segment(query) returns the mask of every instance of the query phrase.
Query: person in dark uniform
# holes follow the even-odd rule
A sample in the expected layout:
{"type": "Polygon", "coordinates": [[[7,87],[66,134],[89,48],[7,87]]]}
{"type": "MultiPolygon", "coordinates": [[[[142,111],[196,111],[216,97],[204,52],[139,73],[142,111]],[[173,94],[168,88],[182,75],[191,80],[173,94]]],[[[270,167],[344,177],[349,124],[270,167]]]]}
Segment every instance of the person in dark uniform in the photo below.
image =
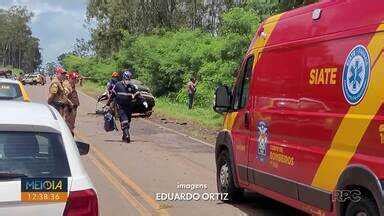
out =
{"type": "Polygon", "coordinates": [[[119,73],[117,72],[113,72],[112,74],[112,78],[108,81],[107,86],[107,90],[109,94],[110,94],[112,90],[116,84],[119,80],[119,73]]]}
{"type": "MultiPolygon", "coordinates": [[[[108,81],[107,86],[107,95],[104,95],[104,94],[98,99],[101,100],[103,100],[105,96],[107,99],[110,98],[111,94],[112,94],[112,90],[114,87],[119,81],[120,73],[118,72],[113,72],[112,74],[112,78],[108,81]]],[[[113,116],[117,117],[117,111],[116,106],[114,101],[111,101],[110,108],[111,113],[112,111],[113,116]]]]}
{"type": "Polygon", "coordinates": [[[129,70],[122,73],[122,81],[117,82],[111,91],[110,97],[107,103],[108,108],[113,100],[116,103],[117,111],[119,115],[121,127],[123,134],[122,138],[123,142],[130,143],[131,139],[129,130],[132,116],[133,102],[135,101],[143,104],[144,107],[148,107],[148,105],[143,99],[143,98],[138,91],[137,87],[130,82],[132,74],[129,70]]]}

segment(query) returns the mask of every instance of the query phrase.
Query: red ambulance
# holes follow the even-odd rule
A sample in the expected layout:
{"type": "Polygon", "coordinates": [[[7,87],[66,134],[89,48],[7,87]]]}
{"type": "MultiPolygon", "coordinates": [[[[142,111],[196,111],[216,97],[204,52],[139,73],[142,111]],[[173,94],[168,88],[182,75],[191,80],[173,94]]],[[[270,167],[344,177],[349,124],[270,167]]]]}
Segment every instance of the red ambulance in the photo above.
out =
{"type": "Polygon", "coordinates": [[[224,128],[218,135],[216,146],[217,182],[219,192],[228,193],[230,199],[234,200],[239,197],[244,189],[257,192],[309,213],[317,215],[384,215],[384,62],[384,0],[325,0],[308,6],[271,17],[262,23],[252,42],[240,68],[233,89],[223,86],[217,87],[214,108],[218,113],[225,113],[224,128]]]}

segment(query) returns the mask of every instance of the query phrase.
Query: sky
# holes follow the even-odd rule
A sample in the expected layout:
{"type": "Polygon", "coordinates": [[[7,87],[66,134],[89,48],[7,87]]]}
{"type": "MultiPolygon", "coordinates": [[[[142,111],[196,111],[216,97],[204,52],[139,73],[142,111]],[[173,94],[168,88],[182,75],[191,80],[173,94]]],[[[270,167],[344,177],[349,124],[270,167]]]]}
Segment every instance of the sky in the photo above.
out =
{"type": "Polygon", "coordinates": [[[57,56],[72,49],[75,42],[76,38],[83,38],[87,40],[90,38],[89,30],[85,27],[86,9],[87,0],[0,0],[0,8],[6,9],[13,5],[26,6],[28,10],[33,12],[34,16],[30,24],[34,36],[40,39],[40,47],[42,48],[43,62],[57,61],[57,56]]]}

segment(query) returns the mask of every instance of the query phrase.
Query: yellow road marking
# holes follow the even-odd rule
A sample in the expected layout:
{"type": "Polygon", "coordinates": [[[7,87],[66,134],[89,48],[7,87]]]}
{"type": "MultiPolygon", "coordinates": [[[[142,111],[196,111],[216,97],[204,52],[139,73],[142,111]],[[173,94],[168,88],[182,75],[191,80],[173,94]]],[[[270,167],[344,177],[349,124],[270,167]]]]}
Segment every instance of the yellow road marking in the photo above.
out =
{"type": "MultiPolygon", "coordinates": [[[[153,198],[142,189],[132,180],[127,176],[106,156],[94,145],[92,145],[90,149],[91,149],[91,152],[95,154],[95,156],[99,158],[110,170],[134,191],[139,195],[153,208],[160,214],[158,215],[169,215],[167,211],[160,206],[153,198]]],[[[79,131],[77,134],[80,139],[87,140],[81,134],[79,131]]]]}
{"type": "Polygon", "coordinates": [[[166,210],[160,208],[162,207],[149,195],[145,192],[132,180],[127,176],[110,160],[94,146],[92,146],[92,150],[98,157],[102,159],[105,164],[112,170],[113,170],[115,174],[123,180],[126,184],[143,198],[147,203],[151,205],[154,209],[159,210],[162,215],[166,214],[166,210]]]}
{"type": "Polygon", "coordinates": [[[115,187],[123,196],[140,214],[141,215],[151,215],[151,214],[144,206],[140,204],[134,196],[130,194],[124,186],[120,184],[118,180],[108,171],[104,168],[102,164],[92,155],[89,155],[89,157],[92,162],[101,172],[109,181],[112,185],[116,186],[115,187]]]}
{"type": "Polygon", "coordinates": [[[330,191],[334,190],[340,175],[346,167],[355,153],[360,142],[373,118],[377,113],[384,101],[384,95],[381,93],[384,92],[384,75],[383,71],[384,65],[384,57],[381,52],[382,52],[384,39],[384,33],[379,31],[384,31],[384,23],[378,27],[377,32],[370,41],[368,48],[373,68],[372,67],[370,81],[367,92],[362,101],[357,106],[351,106],[341,123],[332,141],[331,147],[327,152],[322,161],[312,182],[312,185],[319,188],[330,191]]]}

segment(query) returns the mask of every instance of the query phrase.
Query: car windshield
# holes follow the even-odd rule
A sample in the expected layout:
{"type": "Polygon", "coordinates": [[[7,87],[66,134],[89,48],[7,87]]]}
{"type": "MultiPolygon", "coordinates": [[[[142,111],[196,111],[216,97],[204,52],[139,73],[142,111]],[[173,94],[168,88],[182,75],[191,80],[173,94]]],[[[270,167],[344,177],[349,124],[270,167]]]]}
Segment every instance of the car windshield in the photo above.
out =
{"type": "Polygon", "coordinates": [[[70,177],[70,171],[62,140],[60,135],[55,133],[27,132],[8,132],[0,131],[0,176],[3,174],[13,174],[18,176],[37,177],[70,177]]]}
{"type": "Polygon", "coordinates": [[[22,98],[22,94],[19,85],[14,83],[0,83],[0,99],[5,99],[10,100],[15,99],[22,98]]]}

